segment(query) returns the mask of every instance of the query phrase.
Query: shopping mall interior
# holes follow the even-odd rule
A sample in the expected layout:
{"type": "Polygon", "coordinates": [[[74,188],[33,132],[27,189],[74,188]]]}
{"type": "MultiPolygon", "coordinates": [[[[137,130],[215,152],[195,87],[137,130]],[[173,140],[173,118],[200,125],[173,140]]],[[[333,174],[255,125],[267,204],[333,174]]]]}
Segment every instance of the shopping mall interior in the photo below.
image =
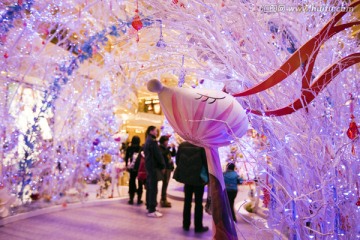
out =
{"type": "MultiPolygon", "coordinates": [[[[360,1],[296,0],[284,3],[278,1],[183,0],[1,0],[0,8],[0,239],[14,240],[23,239],[214,239],[218,240],[231,239],[356,239],[360,237],[359,219],[360,215],[360,80],[360,1]],[[209,227],[208,231],[195,231],[193,222],[188,231],[183,229],[184,183],[174,179],[171,171],[167,193],[171,207],[161,207],[160,194],[163,181],[158,181],[157,208],[163,217],[149,218],[145,204],[149,198],[143,193],[141,204],[129,204],[131,170],[126,164],[126,153],[134,136],[140,137],[140,147],[146,142],[146,131],[150,125],[157,129],[157,142],[164,135],[176,151],[184,140],[204,149],[208,165],[203,198],[203,225],[209,227]],[[227,182],[224,176],[230,164],[234,164],[238,182],[234,208],[237,221],[232,218],[227,182]]],[[[177,168],[175,155],[168,160],[177,168]]]]}

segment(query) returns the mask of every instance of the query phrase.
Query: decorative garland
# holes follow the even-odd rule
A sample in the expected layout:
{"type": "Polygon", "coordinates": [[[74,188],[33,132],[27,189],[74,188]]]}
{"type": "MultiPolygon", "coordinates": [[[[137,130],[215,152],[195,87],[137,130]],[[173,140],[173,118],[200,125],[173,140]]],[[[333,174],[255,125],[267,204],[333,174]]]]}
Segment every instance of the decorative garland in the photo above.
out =
{"type": "MultiPolygon", "coordinates": [[[[60,64],[51,84],[48,89],[44,91],[44,99],[40,108],[38,116],[35,117],[33,125],[28,129],[24,135],[25,148],[24,149],[25,154],[24,159],[20,160],[19,165],[18,177],[21,177],[21,187],[18,193],[19,198],[24,201],[23,197],[26,193],[24,188],[31,183],[32,175],[31,171],[29,171],[33,164],[33,155],[40,129],[39,120],[44,117],[49,108],[54,108],[53,103],[58,97],[62,87],[68,83],[69,79],[73,72],[79,68],[79,65],[92,58],[94,53],[94,49],[100,49],[100,45],[105,46],[109,39],[108,39],[107,35],[118,37],[125,34],[128,31],[126,29],[131,27],[133,22],[126,22],[119,19],[119,24],[111,26],[90,37],[79,47],[75,48],[74,52],[78,56],[70,58],[70,61],[60,64]]],[[[33,1],[29,1],[21,5],[17,4],[9,8],[7,12],[2,17],[0,23],[5,23],[4,26],[0,26],[3,32],[2,34],[8,32],[13,26],[12,22],[17,18],[21,18],[21,12],[26,10],[30,11],[33,1]],[[8,16],[10,17],[8,23],[4,19],[8,16]]],[[[149,18],[144,18],[142,21],[144,27],[150,26],[157,21],[155,21],[149,18]]]]}
{"type": "Polygon", "coordinates": [[[26,11],[30,11],[31,8],[34,2],[33,0],[28,0],[23,3],[23,1],[19,0],[18,3],[17,3],[12,6],[5,7],[7,8],[6,12],[0,16],[0,45],[3,45],[5,41],[6,37],[6,35],[14,26],[13,24],[14,20],[18,19],[22,17],[22,12],[26,11]]]}

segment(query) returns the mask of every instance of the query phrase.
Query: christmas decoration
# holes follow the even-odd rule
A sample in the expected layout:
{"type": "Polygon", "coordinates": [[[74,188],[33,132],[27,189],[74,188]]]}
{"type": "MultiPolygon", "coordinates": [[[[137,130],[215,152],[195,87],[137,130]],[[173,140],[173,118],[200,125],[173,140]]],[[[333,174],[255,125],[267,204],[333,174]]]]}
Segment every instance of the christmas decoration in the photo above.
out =
{"type": "MultiPolygon", "coordinates": [[[[272,111],[265,111],[265,115],[270,116],[274,115],[279,116],[292,113],[300,108],[305,107],[316,97],[318,93],[324,89],[340,72],[356,63],[360,63],[360,53],[355,53],[341,59],[330,67],[320,76],[312,81],[313,82],[310,86],[310,79],[316,58],[320,49],[320,45],[337,33],[350,27],[360,24],[360,21],[334,26],[347,12],[340,12],[330,19],[328,23],[322,28],[320,32],[311,39],[293,54],[276,72],[263,82],[248,90],[233,95],[236,96],[245,96],[263,91],[282,81],[297,69],[303,63],[302,70],[307,69],[303,71],[302,88],[302,96],[287,107],[272,111]]],[[[354,7],[359,4],[355,2],[348,7],[354,7]]],[[[262,115],[262,112],[250,110],[254,113],[262,115]]]]}
{"type": "Polygon", "coordinates": [[[351,121],[349,125],[349,127],[347,131],[347,135],[352,141],[353,139],[352,148],[352,152],[354,156],[355,154],[355,147],[354,143],[357,138],[359,138],[359,133],[360,135],[359,128],[355,122],[354,109],[354,99],[352,95],[350,93],[350,107],[351,121]]]}
{"type": "Polygon", "coordinates": [[[158,42],[156,44],[157,47],[161,48],[165,48],[166,46],[166,44],[164,40],[163,41],[162,26],[162,21],[160,20],[156,20],[159,22],[160,28],[160,36],[158,42]]]}
{"type": "Polygon", "coordinates": [[[138,32],[143,26],[143,24],[141,20],[139,15],[138,4],[138,0],[136,0],[136,6],[135,15],[131,24],[133,28],[137,31],[137,36],[136,41],[139,42],[139,37],[138,32]]]}
{"type": "Polygon", "coordinates": [[[211,195],[214,227],[214,239],[237,239],[234,223],[230,217],[231,213],[229,204],[227,198],[224,180],[219,158],[218,147],[227,145],[237,138],[242,136],[248,128],[248,124],[245,112],[235,99],[228,95],[219,91],[201,90],[200,89],[168,88],[162,85],[160,81],[154,79],[149,81],[147,86],[149,91],[158,93],[159,98],[163,111],[169,122],[177,133],[186,140],[194,144],[204,147],[206,152],[209,170],[211,195]],[[181,106],[187,106],[187,108],[181,108],[181,106]]]}
{"type": "Polygon", "coordinates": [[[227,90],[248,112],[248,120],[260,137],[245,136],[243,140],[251,140],[249,145],[246,141],[236,141],[238,166],[242,166],[245,180],[250,181],[259,176],[268,177],[268,186],[264,180],[258,182],[266,197],[269,192],[269,215],[266,226],[258,230],[272,232],[276,237],[280,231],[288,239],[307,239],[334,238],[355,239],[358,234],[357,221],[360,217],[358,177],[359,169],[357,120],[360,116],[359,108],[358,53],[359,0],[348,4],[343,1],[296,1],[278,4],[266,0],[256,1],[139,1],[136,14],[133,1],[63,1],[61,5],[50,1],[0,1],[0,14],[0,143],[0,180],[9,195],[18,199],[6,208],[16,215],[20,208],[32,210],[43,201],[50,205],[66,203],[67,196],[80,201],[86,200],[86,182],[98,182],[102,162],[95,160],[108,153],[115,160],[119,146],[127,137],[118,142],[114,136],[119,130],[121,121],[113,106],[132,111],[133,96],[141,95],[141,89],[149,79],[156,78],[165,73],[175,75],[184,80],[183,88],[227,90]],[[24,88],[32,89],[36,96],[36,103],[25,107],[19,93],[24,88]],[[266,90],[250,95],[235,95],[266,84],[266,90]],[[266,135],[266,144],[260,149],[252,140],[260,139],[266,135]],[[43,122],[47,122],[51,138],[43,138],[43,122]],[[141,42],[131,41],[137,32],[141,29],[141,42]],[[105,95],[98,89],[107,84],[110,94],[105,95]],[[187,70],[180,74],[178,59],[185,55],[181,69],[187,70]],[[352,94],[353,112],[349,114],[349,93],[352,94]],[[27,119],[26,125],[19,124],[19,119],[27,119]],[[160,39],[155,24],[160,23],[160,39]],[[33,201],[30,197],[38,194],[39,200],[33,201]],[[166,48],[160,48],[162,42],[166,38],[166,48]]]}
{"type": "Polygon", "coordinates": [[[184,56],[182,56],[182,62],[180,72],[178,78],[178,86],[181,87],[182,87],[185,82],[186,71],[185,70],[183,67],[184,67],[184,56]]]}

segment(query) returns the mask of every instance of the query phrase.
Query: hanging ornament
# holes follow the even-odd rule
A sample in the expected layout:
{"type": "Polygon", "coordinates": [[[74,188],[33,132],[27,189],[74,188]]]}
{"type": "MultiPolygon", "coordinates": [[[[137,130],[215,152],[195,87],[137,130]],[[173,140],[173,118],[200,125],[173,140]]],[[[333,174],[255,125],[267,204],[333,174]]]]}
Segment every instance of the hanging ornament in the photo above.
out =
{"type": "Polygon", "coordinates": [[[347,131],[347,135],[352,141],[353,139],[352,148],[352,154],[355,155],[355,149],[354,142],[359,136],[359,130],[357,125],[355,121],[355,117],[353,113],[354,111],[354,98],[351,93],[350,96],[350,107],[351,121],[349,125],[349,127],[347,131]]]}
{"type": "Polygon", "coordinates": [[[354,115],[351,116],[351,121],[349,125],[349,127],[347,131],[347,136],[352,140],[353,140],[359,136],[359,131],[356,123],[354,119],[355,119],[354,115]]]}
{"type": "Polygon", "coordinates": [[[138,8],[138,1],[136,1],[136,6],[135,15],[131,24],[136,31],[137,31],[137,34],[136,41],[139,42],[139,37],[138,32],[143,26],[143,24],[140,18],[138,8]]]}
{"type": "Polygon", "coordinates": [[[161,48],[165,48],[166,46],[166,44],[164,40],[163,41],[162,28],[162,21],[160,20],[156,20],[160,22],[160,37],[156,45],[157,47],[161,48]]]}
{"type": "Polygon", "coordinates": [[[134,16],[132,24],[133,28],[137,30],[138,32],[143,26],[143,25],[139,15],[138,14],[136,9],[136,15],[134,16]]]}
{"type": "Polygon", "coordinates": [[[183,67],[184,65],[184,54],[182,57],[182,64],[180,72],[178,79],[178,86],[181,87],[182,87],[185,82],[186,71],[185,70],[183,67]]]}

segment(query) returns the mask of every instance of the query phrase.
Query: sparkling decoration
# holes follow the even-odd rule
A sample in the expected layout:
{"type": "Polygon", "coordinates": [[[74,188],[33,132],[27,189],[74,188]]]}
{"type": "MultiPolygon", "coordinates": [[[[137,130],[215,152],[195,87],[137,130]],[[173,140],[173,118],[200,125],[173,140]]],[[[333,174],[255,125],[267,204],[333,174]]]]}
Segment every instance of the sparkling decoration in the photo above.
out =
{"type": "Polygon", "coordinates": [[[180,71],[178,78],[178,86],[181,87],[182,87],[185,82],[186,70],[183,68],[184,64],[184,54],[182,57],[182,63],[180,71]]]}
{"type": "Polygon", "coordinates": [[[166,46],[166,44],[164,40],[163,41],[162,26],[162,21],[160,20],[158,20],[160,27],[160,37],[157,43],[156,44],[157,47],[161,48],[165,48],[166,46]]]}
{"type": "MultiPolygon", "coordinates": [[[[185,87],[223,89],[232,94],[246,91],[270,78],[275,72],[286,73],[286,79],[256,94],[236,97],[242,106],[248,109],[248,118],[254,131],[241,139],[235,139],[237,165],[246,181],[257,179],[269,208],[265,226],[259,227],[257,222],[249,222],[264,231],[271,232],[277,237],[281,232],[284,239],[356,239],[359,233],[358,221],[360,214],[359,176],[360,168],[359,150],[360,88],[358,64],[350,65],[359,59],[360,48],[358,41],[359,1],[352,1],[351,5],[343,1],[295,1],[278,4],[266,0],[256,1],[193,1],[171,0],[167,1],[141,0],[134,7],[134,1],[51,1],[18,0],[0,2],[0,159],[1,199],[17,199],[6,204],[9,215],[36,208],[39,203],[66,205],[70,197],[75,195],[78,201],[86,201],[86,183],[98,180],[102,170],[100,159],[108,153],[117,162],[119,146],[127,139],[115,137],[121,127],[122,122],[119,111],[131,111],[135,96],[141,92],[140,88],[150,79],[166,74],[178,76],[179,86],[185,87]],[[311,44],[311,51],[293,68],[283,71],[282,65],[289,66],[297,61],[296,54],[303,51],[306,43],[311,44]],[[288,105],[291,114],[276,117],[266,113],[288,105]],[[133,41],[139,32],[143,42],[133,41]],[[180,56],[185,56],[181,68],[178,61],[180,56]],[[160,23],[160,38],[157,32],[156,23],[160,23]],[[299,105],[290,105],[299,99],[299,105]],[[31,105],[26,99],[31,96],[31,105]]],[[[231,150],[229,145],[220,157],[226,161],[231,150]]],[[[164,127],[164,132],[173,132],[164,127]]]]}

